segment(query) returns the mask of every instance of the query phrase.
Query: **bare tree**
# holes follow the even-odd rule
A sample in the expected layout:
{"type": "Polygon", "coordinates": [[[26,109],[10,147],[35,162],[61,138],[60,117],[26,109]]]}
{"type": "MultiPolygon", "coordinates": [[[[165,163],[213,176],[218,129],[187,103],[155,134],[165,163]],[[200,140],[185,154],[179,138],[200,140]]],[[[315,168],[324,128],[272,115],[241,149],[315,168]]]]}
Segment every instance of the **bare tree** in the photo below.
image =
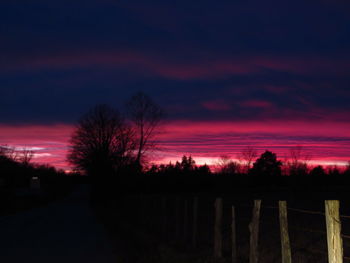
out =
{"type": "Polygon", "coordinates": [[[289,161],[287,161],[287,164],[289,175],[303,175],[307,174],[308,170],[308,163],[311,158],[310,156],[304,153],[303,148],[302,146],[297,146],[290,148],[290,152],[289,150],[290,156],[289,161]]]}
{"type": "Polygon", "coordinates": [[[134,148],[133,133],[120,116],[118,112],[106,105],[98,105],[83,116],[71,137],[68,156],[68,161],[75,166],[76,170],[82,171],[92,175],[100,174],[105,175],[113,173],[128,163],[132,160],[134,148]]]}
{"type": "Polygon", "coordinates": [[[150,97],[143,93],[139,92],[132,97],[127,104],[127,112],[133,124],[133,128],[136,136],[137,152],[135,161],[137,165],[141,167],[141,163],[145,153],[151,149],[155,146],[152,140],[156,132],[156,128],[157,128],[163,116],[163,111],[150,97]]]}
{"type": "Polygon", "coordinates": [[[13,147],[7,145],[3,145],[1,146],[0,147],[0,156],[2,156],[7,158],[13,161],[17,162],[18,160],[18,151],[13,147]]]}
{"type": "Polygon", "coordinates": [[[32,159],[34,155],[34,151],[30,150],[29,149],[25,147],[21,149],[19,149],[15,147],[6,145],[2,145],[1,147],[0,145],[0,156],[3,156],[13,161],[21,163],[24,165],[29,165],[29,164],[32,159]]]}
{"type": "Polygon", "coordinates": [[[349,160],[346,166],[345,172],[346,174],[350,174],[350,162],[349,160]]]}
{"type": "Polygon", "coordinates": [[[292,163],[297,163],[301,161],[301,160],[305,161],[309,161],[310,158],[311,157],[303,153],[303,147],[299,145],[300,146],[297,146],[290,148],[290,159],[292,163]]]}
{"type": "Polygon", "coordinates": [[[228,155],[221,155],[217,163],[218,171],[219,173],[224,174],[236,174],[241,172],[241,165],[237,162],[233,161],[228,155]]]}
{"type": "Polygon", "coordinates": [[[257,157],[258,156],[257,152],[253,147],[249,146],[245,147],[247,148],[242,149],[242,150],[238,155],[238,159],[245,164],[247,174],[251,167],[253,162],[257,157]]]}
{"type": "Polygon", "coordinates": [[[30,150],[26,148],[24,148],[20,151],[19,152],[18,159],[22,164],[28,166],[26,165],[30,165],[29,164],[32,159],[34,155],[34,151],[30,150]]]}

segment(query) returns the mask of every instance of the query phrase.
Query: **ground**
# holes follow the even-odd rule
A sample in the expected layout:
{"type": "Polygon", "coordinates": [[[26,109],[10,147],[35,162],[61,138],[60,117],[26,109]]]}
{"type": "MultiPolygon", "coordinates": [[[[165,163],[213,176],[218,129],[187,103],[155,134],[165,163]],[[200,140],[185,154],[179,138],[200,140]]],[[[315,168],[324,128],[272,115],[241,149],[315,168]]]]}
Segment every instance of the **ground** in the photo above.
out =
{"type": "Polygon", "coordinates": [[[35,208],[31,210],[7,216],[0,217],[0,245],[1,249],[0,258],[0,262],[12,262],[16,263],[29,262],[43,263],[51,262],[78,263],[76,262],[92,263],[97,262],[101,263],[118,262],[118,252],[114,250],[113,245],[108,236],[103,226],[98,223],[89,205],[89,190],[87,186],[80,186],[70,196],[63,200],[52,203],[45,207],[35,208]]]}

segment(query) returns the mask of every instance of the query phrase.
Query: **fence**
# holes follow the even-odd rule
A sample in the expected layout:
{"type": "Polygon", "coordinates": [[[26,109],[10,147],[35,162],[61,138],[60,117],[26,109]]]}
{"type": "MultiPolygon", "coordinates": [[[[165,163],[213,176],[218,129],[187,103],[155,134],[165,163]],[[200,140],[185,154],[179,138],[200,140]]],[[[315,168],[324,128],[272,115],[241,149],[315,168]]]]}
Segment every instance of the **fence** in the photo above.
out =
{"type": "Polygon", "coordinates": [[[350,233],[350,216],[340,214],[340,200],[327,200],[323,202],[291,201],[238,200],[228,197],[218,198],[214,196],[198,195],[139,195],[129,197],[128,204],[132,217],[145,228],[157,235],[165,242],[185,251],[197,252],[203,256],[212,257],[219,260],[231,258],[232,263],[249,261],[250,263],[265,262],[280,262],[285,263],[298,262],[326,262],[333,263],[350,262],[350,235],[345,233],[350,233]]]}

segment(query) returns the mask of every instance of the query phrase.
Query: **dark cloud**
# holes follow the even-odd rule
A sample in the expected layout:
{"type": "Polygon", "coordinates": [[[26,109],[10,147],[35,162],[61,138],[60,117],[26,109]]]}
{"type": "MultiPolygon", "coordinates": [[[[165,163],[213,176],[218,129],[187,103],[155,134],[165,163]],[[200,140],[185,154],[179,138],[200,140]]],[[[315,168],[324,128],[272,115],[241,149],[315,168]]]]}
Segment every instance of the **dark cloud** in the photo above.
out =
{"type": "Polygon", "coordinates": [[[331,119],[349,121],[350,77],[350,65],[349,4],[345,1],[175,1],[171,3],[162,1],[63,1],[1,1],[0,6],[0,87],[2,102],[0,106],[0,123],[37,123],[74,122],[83,112],[96,103],[106,102],[121,107],[130,94],[143,89],[168,110],[168,118],[195,120],[313,119],[320,120],[331,119]]]}

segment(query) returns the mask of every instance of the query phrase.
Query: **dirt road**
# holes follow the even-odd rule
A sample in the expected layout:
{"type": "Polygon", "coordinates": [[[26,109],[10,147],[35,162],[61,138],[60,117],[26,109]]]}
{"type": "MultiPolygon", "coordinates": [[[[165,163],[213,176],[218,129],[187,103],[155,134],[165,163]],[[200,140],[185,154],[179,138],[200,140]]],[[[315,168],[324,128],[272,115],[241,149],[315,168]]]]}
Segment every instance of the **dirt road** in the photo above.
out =
{"type": "Polygon", "coordinates": [[[80,262],[87,263],[112,263],[120,262],[113,248],[112,244],[108,238],[102,225],[98,224],[89,206],[88,199],[88,189],[85,185],[77,189],[73,194],[64,200],[51,204],[46,207],[36,208],[32,210],[5,217],[0,217],[0,262],[5,263],[21,263],[26,262],[41,263],[54,262],[65,263],[76,263],[80,262]]]}

